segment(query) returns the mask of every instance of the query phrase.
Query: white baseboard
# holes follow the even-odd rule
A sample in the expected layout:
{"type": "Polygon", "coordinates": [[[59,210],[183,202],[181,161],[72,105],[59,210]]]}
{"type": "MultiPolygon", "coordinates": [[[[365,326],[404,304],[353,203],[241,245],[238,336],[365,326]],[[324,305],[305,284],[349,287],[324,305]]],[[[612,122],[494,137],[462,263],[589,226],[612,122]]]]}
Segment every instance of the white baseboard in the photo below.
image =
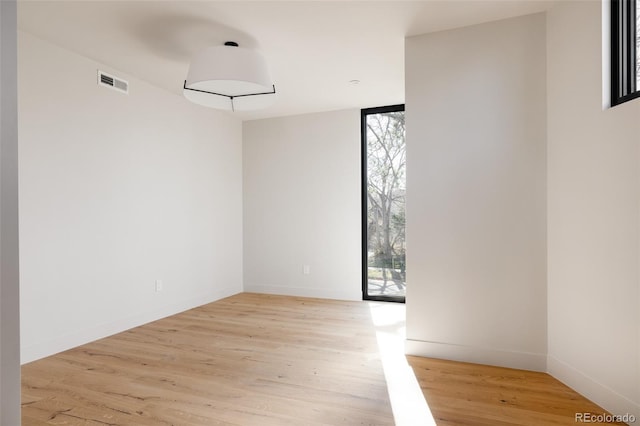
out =
{"type": "Polygon", "coordinates": [[[528,370],[546,372],[546,355],[542,354],[523,352],[500,350],[482,347],[478,347],[443,343],[422,341],[407,339],[405,343],[405,354],[411,355],[465,362],[528,370]]]}
{"type": "Polygon", "coordinates": [[[206,304],[240,293],[237,287],[215,289],[204,294],[165,306],[155,310],[138,314],[75,332],[60,336],[22,348],[21,353],[21,364],[25,364],[102,338],[154,321],[206,304]]]}
{"type": "Polygon", "coordinates": [[[293,287],[285,286],[261,285],[249,285],[245,284],[244,289],[245,292],[250,292],[268,294],[304,297],[308,297],[328,299],[353,301],[362,300],[362,295],[359,289],[356,291],[347,291],[322,288],[293,287]]]}
{"type": "Polygon", "coordinates": [[[621,415],[630,414],[640,421],[640,402],[635,402],[593,379],[593,378],[562,361],[549,355],[547,361],[548,373],[574,390],[592,401],[614,415],[621,415]]]}

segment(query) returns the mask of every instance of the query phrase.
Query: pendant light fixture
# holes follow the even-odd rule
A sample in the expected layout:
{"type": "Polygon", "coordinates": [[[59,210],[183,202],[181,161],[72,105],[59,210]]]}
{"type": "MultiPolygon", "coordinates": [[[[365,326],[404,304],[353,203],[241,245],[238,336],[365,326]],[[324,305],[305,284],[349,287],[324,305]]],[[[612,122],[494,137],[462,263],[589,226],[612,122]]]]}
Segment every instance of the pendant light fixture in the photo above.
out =
{"type": "Polygon", "coordinates": [[[192,58],[183,89],[183,93],[186,98],[195,103],[209,107],[232,111],[241,111],[258,109],[268,107],[275,101],[276,93],[275,85],[272,85],[264,57],[256,51],[238,46],[237,42],[229,41],[223,45],[207,48],[192,58]]]}

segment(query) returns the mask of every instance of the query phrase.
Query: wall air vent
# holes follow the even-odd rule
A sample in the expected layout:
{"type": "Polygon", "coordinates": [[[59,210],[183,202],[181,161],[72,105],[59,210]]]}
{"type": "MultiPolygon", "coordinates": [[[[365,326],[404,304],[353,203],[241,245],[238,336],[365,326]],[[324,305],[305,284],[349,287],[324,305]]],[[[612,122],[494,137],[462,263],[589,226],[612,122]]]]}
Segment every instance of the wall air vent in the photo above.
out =
{"type": "Polygon", "coordinates": [[[108,87],[126,94],[128,94],[129,83],[126,81],[118,78],[114,76],[104,72],[98,69],[98,85],[100,85],[108,87]]]}

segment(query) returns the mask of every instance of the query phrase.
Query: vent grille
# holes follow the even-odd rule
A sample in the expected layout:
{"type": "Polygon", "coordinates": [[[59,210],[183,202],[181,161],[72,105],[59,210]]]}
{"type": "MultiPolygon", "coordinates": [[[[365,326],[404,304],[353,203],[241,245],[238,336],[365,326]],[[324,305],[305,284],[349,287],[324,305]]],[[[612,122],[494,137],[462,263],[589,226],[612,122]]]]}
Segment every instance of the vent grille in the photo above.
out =
{"type": "Polygon", "coordinates": [[[98,69],[98,85],[105,86],[117,91],[128,94],[128,90],[129,86],[127,81],[118,78],[112,75],[106,73],[98,69]]]}

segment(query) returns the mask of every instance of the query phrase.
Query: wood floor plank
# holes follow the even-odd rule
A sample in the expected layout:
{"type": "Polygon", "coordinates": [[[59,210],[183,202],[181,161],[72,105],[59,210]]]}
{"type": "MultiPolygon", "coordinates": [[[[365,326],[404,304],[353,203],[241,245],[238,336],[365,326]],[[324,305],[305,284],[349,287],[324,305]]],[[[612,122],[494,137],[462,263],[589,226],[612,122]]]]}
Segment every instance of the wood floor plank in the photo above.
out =
{"type": "Polygon", "coordinates": [[[118,334],[23,366],[23,425],[55,424],[76,425],[262,425],[393,425],[393,419],[374,332],[367,303],[333,301],[250,294],[241,294],[118,334]]]}
{"type": "MultiPolygon", "coordinates": [[[[22,421],[25,426],[51,425],[210,426],[393,425],[394,421],[370,308],[374,306],[366,302],[349,302],[243,293],[93,342],[22,367],[22,421]]],[[[547,374],[417,357],[407,357],[438,426],[534,426],[575,425],[576,412],[604,413],[601,409],[547,374]]],[[[400,353],[394,362],[405,363],[400,353]]],[[[401,335],[394,344],[403,342],[401,335]]]]}
{"type": "MultiPolygon", "coordinates": [[[[545,425],[577,425],[575,414],[588,412],[597,415],[607,412],[549,375],[544,373],[482,365],[427,358],[408,356],[407,358],[415,373],[417,379],[438,426],[468,425],[473,426],[492,426],[515,425],[530,426],[545,425]]],[[[596,425],[621,425],[624,423],[589,423],[596,425]]]]}

